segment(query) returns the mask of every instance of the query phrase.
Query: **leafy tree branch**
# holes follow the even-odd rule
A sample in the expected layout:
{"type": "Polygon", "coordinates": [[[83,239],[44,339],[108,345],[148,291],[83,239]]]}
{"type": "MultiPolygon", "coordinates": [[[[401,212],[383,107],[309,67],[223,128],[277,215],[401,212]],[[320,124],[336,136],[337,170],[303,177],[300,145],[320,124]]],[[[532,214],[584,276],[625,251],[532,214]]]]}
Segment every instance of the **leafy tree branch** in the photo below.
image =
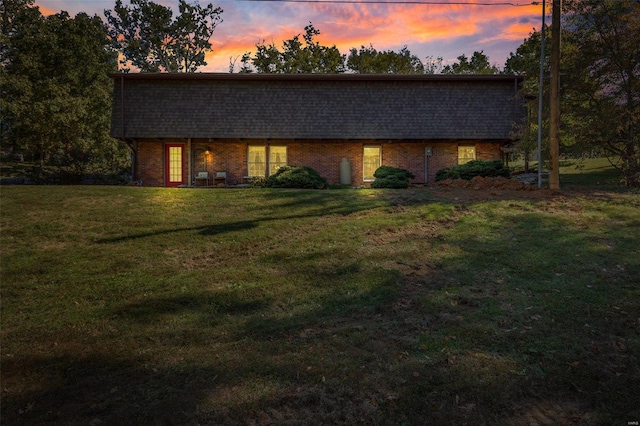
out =
{"type": "Polygon", "coordinates": [[[108,23],[108,34],[114,50],[119,53],[121,66],[127,72],[132,65],[142,72],[195,72],[198,68],[207,64],[205,57],[206,53],[212,51],[210,40],[216,28],[222,21],[222,9],[209,4],[204,7],[197,3],[190,4],[183,0],[179,0],[179,15],[174,18],[172,9],[148,0],[131,0],[131,6],[123,6],[122,0],[117,0],[113,10],[104,10],[108,23]]]}

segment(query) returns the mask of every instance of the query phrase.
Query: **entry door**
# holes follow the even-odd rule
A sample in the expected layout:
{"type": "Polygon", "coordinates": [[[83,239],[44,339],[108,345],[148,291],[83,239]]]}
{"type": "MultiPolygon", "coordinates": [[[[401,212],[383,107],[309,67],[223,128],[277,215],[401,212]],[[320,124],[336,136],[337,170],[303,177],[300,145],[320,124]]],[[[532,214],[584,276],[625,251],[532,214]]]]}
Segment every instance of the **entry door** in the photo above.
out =
{"type": "Polygon", "coordinates": [[[166,180],[166,186],[171,187],[176,187],[184,183],[185,174],[183,156],[184,158],[184,144],[171,144],[166,146],[166,155],[165,162],[166,168],[165,172],[166,180]]]}

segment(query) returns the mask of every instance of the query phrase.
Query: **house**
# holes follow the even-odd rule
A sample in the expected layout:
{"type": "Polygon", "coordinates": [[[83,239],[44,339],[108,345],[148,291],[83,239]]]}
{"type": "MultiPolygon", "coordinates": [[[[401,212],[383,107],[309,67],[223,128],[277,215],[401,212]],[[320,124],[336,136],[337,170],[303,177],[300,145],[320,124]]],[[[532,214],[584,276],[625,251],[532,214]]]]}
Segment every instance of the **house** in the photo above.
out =
{"type": "Polygon", "coordinates": [[[253,178],[270,175],[283,165],[308,166],[316,170],[332,184],[341,182],[360,187],[373,179],[373,173],[381,164],[409,169],[416,176],[412,183],[433,182],[437,170],[474,159],[493,160],[502,158],[501,148],[512,142],[513,125],[524,117],[525,111],[518,94],[523,77],[498,75],[462,75],[258,74],[184,73],[179,74],[113,74],[114,90],[111,135],[127,142],[135,153],[134,177],[147,186],[194,186],[205,171],[212,177],[222,171],[228,185],[245,183],[253,178]]]}

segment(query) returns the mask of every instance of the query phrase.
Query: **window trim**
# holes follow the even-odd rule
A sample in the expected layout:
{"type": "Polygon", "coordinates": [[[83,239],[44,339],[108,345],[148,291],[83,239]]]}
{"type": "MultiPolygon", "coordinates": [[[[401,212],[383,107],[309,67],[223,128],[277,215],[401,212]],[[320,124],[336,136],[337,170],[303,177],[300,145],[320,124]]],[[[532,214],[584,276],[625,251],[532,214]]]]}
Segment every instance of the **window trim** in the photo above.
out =
{"type": "Polygon", "coordinates": [[[165,187],[176,187],[185,183],[186,176],[185,161],[185,144],[179,143],[169,143],[165,145],[164,152],[165,150],[164,159],[165,174],[164,181],[165,187]],[[179,171],[180,180],[172,180],[172,176],[179,171]],[[177,157],[173,158],[175,154],[177,157]]]}
{"type": "Polygon", "coordinates": [[[269,176],[276,173],[279,168],[288,165],[288,152],[287,145],[270,145],[266,148],[268,148],[268,161],[267,168],[268,174],[269,176]],[[272,159],[271,152],[272,154],[271,148],[284,148],[284,163],[280,162],[280,163],[273,162],[272,159]],[[278,169],[272,171],[272,166],[274,163],[277,164],[281,164],[278,168],[278,169]]]}
{"type": "Polygon", "coordinates": [[[363,154],[362,169],[363,173],[362,177],[364,182],[371,182],[375,180],[375,177],[371,176],[372,177],[366,177],[365,174],[366,174],[365,151],[368,148],[374,148],[378,149],[378,167],[376,167],[376,169],[382,165],[382,145],[364,145],[363,148],[363,154]]]}
{"type": "Polygon", "coordinates": [[[247,176],[254,178],[265,178],[275,173],[275,171],[272,173],[271,171],[273,162],[271,156],[271,148],[284,148],[284,163],[280,167],[288,165],[288,150],[287,145],[266,145],[247,145],[247,176]],[[256,150],[261,148],[261,155],[264,155],[264,169],[262,175],[251,175],[251,166],[259,163],[251,162],[251,152],[252,148],[256,150]]]}
{"type": "Polygon", "coordinates": [[[267,145],[247,145],[247,176],[253,178],[263,178],[267,176],[267,166],[268,162],[267,155],[267,145]],[[251,161],[251,152],[252,148],[261,148],[264,155],[264,159],[265,159],[264,163],[258,163],[251,161]],[[261,175],[251,175],[252,168],[251,166],[256,164],[264,164],[264,169],[261,175]]]}
{"type": "Polygon", "coordinates": [[[477,159],[477,150],[475,145],[471,145],[461,144],[462,145],[458,145],[457,151],[457,164],[460,165],[465,164],[471,161],[473,161],[477,159]],[[473,158],[461,157],[460,153],[460,148],[472,148],[473,150],[473,158]],[[461,162],[461,158],[465,161],[461,162]]]}

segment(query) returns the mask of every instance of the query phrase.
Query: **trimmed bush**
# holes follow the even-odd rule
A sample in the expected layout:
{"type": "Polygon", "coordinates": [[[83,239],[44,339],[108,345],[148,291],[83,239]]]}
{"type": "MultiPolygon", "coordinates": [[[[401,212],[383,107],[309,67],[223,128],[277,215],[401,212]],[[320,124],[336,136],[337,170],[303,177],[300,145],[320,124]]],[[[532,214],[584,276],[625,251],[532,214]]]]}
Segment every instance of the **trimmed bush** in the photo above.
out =
{"type": "Polygon", "coordinates": [[[371,188],[394,188],[401,189],[408,188],[410,185],[409,179],[415,178],[415,175],[409,171],[405,169],[387,166],[380,166],[374,173],[375,180],[371,184],[371,188]]]}
{"type": "Polygon", "coordinates": [[[374,180],[371,184],[371,188],[392,188],[401,189],[408,188],[410,184],[407,179],[400,179],[398,176],[392,175],[387,177],[374,180]]]}
{"type": "Polygon", "coordinates": [[[327,188],[327,183],[326,179],[319,175],[316,171],[308,167],[284,166],[279,168],[277,172],[264,180],[263,186],[271,188],[295,188],[318,189],[323,189],[327,188]]]}
{"type": "Polygon", "coordinates": [[[407,180],[415,178],[415,175],[409,171],[405,169],[388,166],[380,166],[374,173],[374,177],[377,179],[382,179],[386,178],[390,176],[395,176],[401,179],[405,179],[407,180]]]}
{"type": "Polygon", "coordinates": [[[501,160],[488,161],[474,160],[464,164],[439,170],[436,174],[436,181],[439,181],[447,179],[460,179],[471,180],[474,176],[489,177],[501,177],[510,178],[511,174],[509,168],[505,166],[501,160]]]}

